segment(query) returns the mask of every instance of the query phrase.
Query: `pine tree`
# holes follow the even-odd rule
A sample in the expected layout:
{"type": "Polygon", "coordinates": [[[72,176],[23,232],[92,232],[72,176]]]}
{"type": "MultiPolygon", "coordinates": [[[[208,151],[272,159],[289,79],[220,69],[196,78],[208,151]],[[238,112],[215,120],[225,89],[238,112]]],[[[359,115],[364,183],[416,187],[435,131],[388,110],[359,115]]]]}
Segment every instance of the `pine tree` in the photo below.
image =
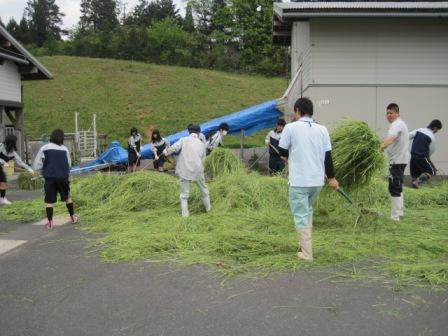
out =
{"type": "MultiPolygon", "coordinates": [[[[17,39],[18,39],[18,32],[20,28],[18,23],[16,22],[14,18],[11,18],[5,27],[7,31],[17,39]]],[[[0,21],[3,26],[4,26],[3,22],[0,21]]]]}
{"type": "Polygon", "coordinates": [[[61,13],[58,6],[55,4],[55,0],[29,0],[25,11],[28,19],[31,42],[36,44],[38,46],[42,46],[47,42],[61,39],[61,31],[62,18],[65,14],[61,13]]]}
{"type": "Polygon", "coordinates": [[[32,40],[30,34],[30,30],[28,22],[24,13],[21,20],[20,19],[18,35],[18,40],[24,44],[28,44],[32,42],[32,40]]]}
{"type": "Polygon", "coordinates": [[[81,0],[81,14],[79,24],[80,29],[82,32],[87,31],[110,31],[114,29],[118,25],[117,10],[117,4],[115,0],[81,0]]]}
{"type": "Polygon", "coordinates": [[[147,27],[153,25],[153,24],[166,18],[170,18],[177,22],[181,22],[182,20],[178,10],[172,0],[158,0],[152,1],[140,0],[140,2],[135,6],[131,16],[127,19],[126,23],[135,25],[139,26],[143,26],[147,27]]]}
{"type": "Polygon", "coordinates": [[[193,12],[190,4],[187,4],[186,9],[186,13],[183,24],[184,30],[190,32],[194,32],[195,30],[193,15],[193,12]]]}

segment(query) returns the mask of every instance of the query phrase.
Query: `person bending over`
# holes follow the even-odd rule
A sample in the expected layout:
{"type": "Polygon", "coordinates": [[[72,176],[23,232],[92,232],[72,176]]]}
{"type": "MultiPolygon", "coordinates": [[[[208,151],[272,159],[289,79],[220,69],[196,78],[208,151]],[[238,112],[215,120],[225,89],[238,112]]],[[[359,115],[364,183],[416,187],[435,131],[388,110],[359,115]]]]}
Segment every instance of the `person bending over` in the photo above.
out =
{"type": "Polygon", "coordinates": [[[416,129],[409,133],[409,140],[412,140],[411,152],[410,169],[412,180],[412,185],[414,188],[418,188],[423,184],[427,182],[431,177],[436,175],[436,169],[429,157],[435,152],[435,134],[442,129],[442,124],[440,120],[435,119],[425,128],[416,129]]]}

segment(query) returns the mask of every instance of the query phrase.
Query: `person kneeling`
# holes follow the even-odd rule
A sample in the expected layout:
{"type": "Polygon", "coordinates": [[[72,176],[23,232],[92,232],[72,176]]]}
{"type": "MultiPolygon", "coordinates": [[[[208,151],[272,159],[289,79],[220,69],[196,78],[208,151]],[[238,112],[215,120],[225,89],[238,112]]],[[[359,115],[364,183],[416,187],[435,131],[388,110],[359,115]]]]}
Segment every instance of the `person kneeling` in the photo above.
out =
{"type": "Polygon", "coordinates": [[[205,178],[203,160],[206,155],[206,145],[199,139],[200,127],[196,125],[188,125],[189,136],[181,138],[178,142],[163,151],[163,155],[168,156],[175,153],[179,153],[179,156],[177,160],[175,173],[180,179],[181,190],[180,197],[182,216],[189,217],[188,203],[190,187],[190,182],[195,181],[200,188],[203,203],[207,212],[211,211],[211,206],[208,187],[205,182],[205,178]]]}

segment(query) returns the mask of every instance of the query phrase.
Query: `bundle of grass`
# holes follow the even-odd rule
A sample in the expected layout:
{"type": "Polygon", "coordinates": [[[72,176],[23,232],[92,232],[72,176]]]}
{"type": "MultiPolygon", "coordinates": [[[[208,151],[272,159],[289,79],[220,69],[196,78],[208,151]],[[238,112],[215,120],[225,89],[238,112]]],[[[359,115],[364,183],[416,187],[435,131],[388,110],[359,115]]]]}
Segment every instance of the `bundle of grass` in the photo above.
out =
{"type": "Polygon", "coordinates": [[[385,159],[384,155],[380,149],[381,140],[369,127],[366,122],[353,120],[345,120],[335,127],[331,135],[333,146],[332,154],[336,173],[338,180],[342,186],[351,189],[363,186],[370,182],[372,177],[379,174],[385,167],[385,159]]]}
{"type": "Polygon", "coordinates": [[[43,187],[43,180],[40,176],[26,172],[24,172],[19,174],[17,182],[20,189],[25,190],[35,190],[42,189],[43,187]]]}
{"type": "Polygon", "coordinates": [[[223,148],[217,148],[205,159],[205,169],[209,177],[214,178],[227,174],[231,174],[244,171],[244,166],[240,159],[234,154],[231,150],[223,148]]]}

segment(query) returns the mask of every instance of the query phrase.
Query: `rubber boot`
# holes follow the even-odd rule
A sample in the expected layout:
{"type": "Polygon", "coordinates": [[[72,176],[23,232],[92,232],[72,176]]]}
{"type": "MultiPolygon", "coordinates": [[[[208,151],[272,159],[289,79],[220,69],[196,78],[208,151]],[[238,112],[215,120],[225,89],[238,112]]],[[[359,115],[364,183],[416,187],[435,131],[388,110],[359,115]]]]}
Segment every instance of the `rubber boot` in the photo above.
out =
{"type": "Polygon", "coordinates": [[[312,244],[312,227],[308,227],[304,228],[298,228],[297,231],[300,248],[301,250],[297,253],[297,257],[300,259],[308,261],[313,261],[312,244]]]}
{"type": "Polygon", "coordinates": [[[401,204],[401,198],[399,197],[391,197],[391,219],[395,221],[399,221],[401,204]]]}
{"type": "Polygon", "coordinates": [[[188,202],[188,200],[181,199],[181,207],[182,217],[189,217],[188,202]]]}
{"type": "Polygon", "coordinates": [[[399,216],[402,217],[404,216],[404,197],[402,192],[400,198],[400,203],[399,216]]]}
{"type": "Polygon", "coordinates": [[[423,185],[427,183],[429,179],[428,175],[424,173],[422,173],[418,178],[417,180],[419,185],[423,185]]]}
{"type": "Polygon", "coordinates": [[[205,207],[206,212],[210,212],[211,210],[211,205],[210,198],[208,197],[204,197],[202,200],[205,207]]]}

